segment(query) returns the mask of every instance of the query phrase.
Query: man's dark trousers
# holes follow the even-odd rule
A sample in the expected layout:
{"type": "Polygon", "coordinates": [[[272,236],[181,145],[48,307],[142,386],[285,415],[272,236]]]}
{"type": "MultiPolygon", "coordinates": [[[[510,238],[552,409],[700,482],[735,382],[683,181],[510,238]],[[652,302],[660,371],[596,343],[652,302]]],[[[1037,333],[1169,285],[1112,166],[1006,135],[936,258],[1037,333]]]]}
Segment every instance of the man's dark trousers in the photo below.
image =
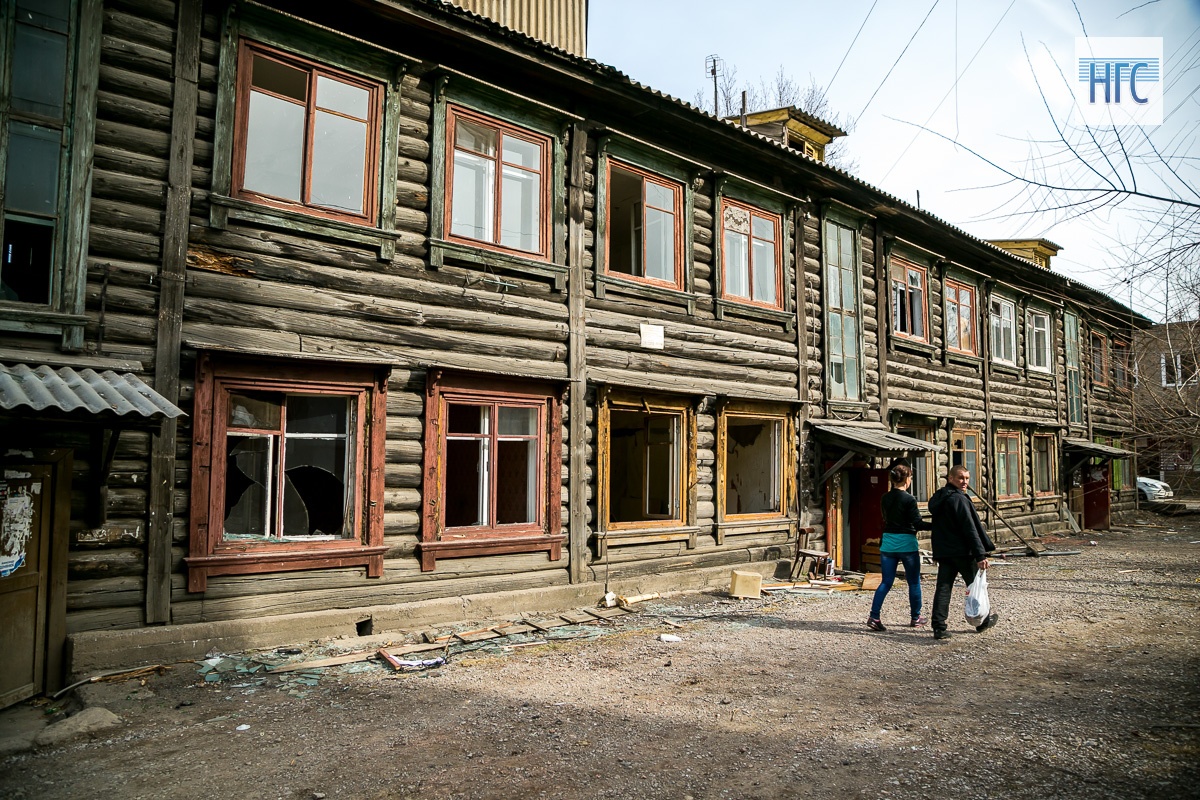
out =
{"type": "Polygon", "coordinates": [[[960,575],[967,586],[973,582],[978,571],[977,562],[973,556],[968,556],[939,559],[932,609],[931,627],[934,632],[946,631],[951,596],[956,578],[960,575]]]}

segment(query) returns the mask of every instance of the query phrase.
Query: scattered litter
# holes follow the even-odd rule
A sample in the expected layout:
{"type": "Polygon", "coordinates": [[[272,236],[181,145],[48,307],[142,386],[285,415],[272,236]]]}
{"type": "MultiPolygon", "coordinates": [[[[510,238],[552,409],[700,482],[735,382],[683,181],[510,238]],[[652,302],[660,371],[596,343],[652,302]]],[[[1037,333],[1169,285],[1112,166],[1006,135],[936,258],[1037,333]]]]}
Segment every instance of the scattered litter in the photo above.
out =
{"type": "Polygon", "coordinates": [[[600,607],[612,608],[617,606],[618,600],[617,596],[614,592],[608,591],[603,597],[600,603],[600,607]]]}
{"type": "Polygon", "coordinates": [[[662,596],[656,592],[629,596],[618,596],[618,604],[623,608],[627,608],[632,605],[654,599],[658,599],[662,596]]]}
{"type": "Polygon", "coordinates": [[[241,732],[239,731],[244,731],[249,730],[251,726],[248,724],[241,724],[236,727],[235,730],[241,732]]]}
{"type": "Polygon", "coordinates": [[[1094,540],[1089,541],[1089,543],[1090,546],[1097,546],[1098,544],[1098,542],[1094,540]]]}
{"type": "Polygon", "coordinates": [[[656,636],[659,641],[670,643],[681,642],[682,638],[680,636],[673,634],[663,633],[656,636]]]}

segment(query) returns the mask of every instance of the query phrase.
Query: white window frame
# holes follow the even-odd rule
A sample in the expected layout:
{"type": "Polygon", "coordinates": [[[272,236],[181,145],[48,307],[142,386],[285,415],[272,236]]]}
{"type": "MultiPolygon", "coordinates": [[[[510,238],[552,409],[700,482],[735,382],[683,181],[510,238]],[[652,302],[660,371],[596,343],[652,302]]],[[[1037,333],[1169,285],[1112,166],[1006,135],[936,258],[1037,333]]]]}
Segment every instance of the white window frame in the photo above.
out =
{"type": "Polygon", "coordinates": [[[999,296],[992,296],[989,300],[989,330],[991,349],[991,359],[996,362],[1016,367],[1016,307],[1012,300],[999,296]],[[1007,319],[1004,317],[1007,310],[1007,319]]]}
{"type": "Polygon", "coordinates": [[[1030,370],[1039,372],[1048,373],[1052,371],[1052,331],[1050,314],[1040,311],[1030,311],[1027,315],[1027,365],[1030,370]]]}

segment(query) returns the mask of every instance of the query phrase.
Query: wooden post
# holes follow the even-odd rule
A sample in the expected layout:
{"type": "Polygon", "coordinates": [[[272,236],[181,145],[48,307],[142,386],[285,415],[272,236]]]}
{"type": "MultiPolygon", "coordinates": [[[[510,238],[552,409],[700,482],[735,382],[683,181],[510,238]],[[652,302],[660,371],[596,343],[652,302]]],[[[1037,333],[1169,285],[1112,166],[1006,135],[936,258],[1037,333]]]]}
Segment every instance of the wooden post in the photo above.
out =
{"type": "MultiPolygon", "coordinates": [[[[203,0],[181,0],[178,7],[169,170],[163,229],[162,264],[159,275],[159,299],[154,381],[154,389],[174,404],[179,400],[180,348],[191,197],[191,177],[198,94],[198,80],[203,0]]],[[[176,420],[164,420],[160,430],[152,439],[150,467],[150,487],[145,608],[147,624],[170,622],[171,555],[176,457],[176,420]]]]}
{"type": "Polygon", "coordinates": [[[569,508],[568,537],[569,578],[572,583],[583,582],[588,537],[587,516],[587,448],[586,399],[587,387],[585,309],[584,194],[587,132],[583,125],[575,123],[572,127],[569,172],[568,207],[568,271],[569,349],[568,353],[569,385],[569,476],[568,499],[569,508]]]}
{"type": "MultiPolygon", "coordinates": [[[[891,339],[889,314],[891,304],[890,249],[885,242],[880,223],[876,221],[874,254],[876,282],[877,345],[880,417],[882,424],[890,429],[888,401],[888,357],[891,339]]],[[[927,278],[926,292],[928,297],[930,289],[927,278]]]]}

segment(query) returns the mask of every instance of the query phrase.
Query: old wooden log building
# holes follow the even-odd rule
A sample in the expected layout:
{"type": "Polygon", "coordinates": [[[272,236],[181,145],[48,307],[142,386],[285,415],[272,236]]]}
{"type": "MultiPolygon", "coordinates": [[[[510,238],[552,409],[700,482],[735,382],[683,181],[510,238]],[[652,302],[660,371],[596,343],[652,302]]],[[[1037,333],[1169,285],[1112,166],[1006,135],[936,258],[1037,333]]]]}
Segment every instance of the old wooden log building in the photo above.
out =
{"type": "Polygon", "coordinates": [[[827,551],[841,569],[861,569],[864,543],[878,534],[882,468],[899,456],[914,462],[922,501],[953,463],[970,467],[987,522],[1005,539],[1004,521],[1026,532],[1106,525],[1109,512],[1131,505],[1128,342],[1145,320],[1111,299],[1049,269],[1056,246],[1042,239],[985,242],[821,161],[824,145],[842,132],[794,107],[723,121],[582,56],[581,1],[530,35],[436,0],[178,0],[3,0],[0,18],[0,159],[3,260],[0,264],[0,444],[4,530],[0,584],[7,650],[0,696],[3,704],[60,684],[66,673],[190,653],[409,627],[414,620],[459,619],[483,609],[521,611],[598,598],[606,585],[661,592],[723,583],[737,564],[770,572],[800,547],[827,551]]]}

